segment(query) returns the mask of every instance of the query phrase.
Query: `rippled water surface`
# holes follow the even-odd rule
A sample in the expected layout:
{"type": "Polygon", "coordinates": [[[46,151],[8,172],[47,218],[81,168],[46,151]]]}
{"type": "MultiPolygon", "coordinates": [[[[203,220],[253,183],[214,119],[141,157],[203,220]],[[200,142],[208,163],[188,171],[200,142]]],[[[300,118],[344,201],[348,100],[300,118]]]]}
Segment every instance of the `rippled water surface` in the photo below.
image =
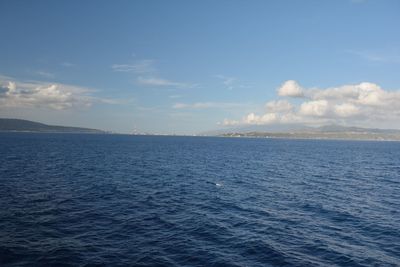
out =
{"type": "Polygon", "coordinates": [[[96,135],[30,134],[2,134],[0,139],[0,266],[268,266],[400,266],[400,142],[323,141],[223,138],[96,135]]]}

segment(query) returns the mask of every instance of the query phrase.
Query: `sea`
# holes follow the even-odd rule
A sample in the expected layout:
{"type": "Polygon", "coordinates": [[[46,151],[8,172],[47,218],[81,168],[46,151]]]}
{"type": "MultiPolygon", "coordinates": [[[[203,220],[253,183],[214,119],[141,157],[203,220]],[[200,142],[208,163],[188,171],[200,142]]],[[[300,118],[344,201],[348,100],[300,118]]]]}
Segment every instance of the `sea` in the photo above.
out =
{"type": "Polygon", "coordinates": [[[400,142],[387,142],[242,138],[72,134],[0,133],[0,266],[400,266],[400,142]]]}

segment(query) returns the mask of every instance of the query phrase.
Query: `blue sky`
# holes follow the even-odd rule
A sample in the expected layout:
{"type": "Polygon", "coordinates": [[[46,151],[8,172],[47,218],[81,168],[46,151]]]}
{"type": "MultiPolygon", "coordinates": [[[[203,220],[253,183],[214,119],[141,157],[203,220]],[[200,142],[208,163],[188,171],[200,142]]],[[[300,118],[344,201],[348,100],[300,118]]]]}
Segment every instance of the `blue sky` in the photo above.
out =
{"type": "Polygon", "coordinates": [[[280,123],[301,123],[315,125],[334,123],[395,128],[400,128],[400,15],[400,2],[371,0],[313,1],[6,1],[0,3],[0,116],[29,119],[47,123],[90,127],[127,133],[135,130],[154,133],[171,133],[190,134],[234,125],[280,123]]]}

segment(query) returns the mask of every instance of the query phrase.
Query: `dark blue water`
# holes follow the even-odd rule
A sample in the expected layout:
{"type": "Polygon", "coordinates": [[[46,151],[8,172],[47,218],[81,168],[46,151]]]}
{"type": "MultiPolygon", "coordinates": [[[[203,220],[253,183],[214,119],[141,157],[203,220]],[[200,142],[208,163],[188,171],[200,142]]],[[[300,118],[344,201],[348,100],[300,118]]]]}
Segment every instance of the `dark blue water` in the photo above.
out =
{"type": "Polygon", "coordinates": [[[104,135],[22,134],[0,134],[0,266],[258,266],[400,266],[400,142],[370,142],[174,137],[151,137],[104,135]]]}

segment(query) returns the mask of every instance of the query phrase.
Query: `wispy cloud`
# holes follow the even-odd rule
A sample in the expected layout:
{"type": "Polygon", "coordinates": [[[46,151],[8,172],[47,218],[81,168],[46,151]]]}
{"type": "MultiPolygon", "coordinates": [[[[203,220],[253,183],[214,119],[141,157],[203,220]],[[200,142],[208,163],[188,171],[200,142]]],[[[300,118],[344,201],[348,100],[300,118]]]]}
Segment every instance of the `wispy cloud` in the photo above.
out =
{"type": "Polygon", "coordinates": [[[193,84],[185,83],[173,81],[165,79],[153,77],[138,77],[137,80],[138,83],[143,85],[150,86],[170,87],[177,87],[181,88],[190,87],[196,86],[193,84]]]}
{"type": "Polygon", "coordinates": [[[322,89],[314,88],[307,89],[302,87],[295,81],[290,80],[284,83],[277,90],[278,95],[285,98],[267,102],[265,106],[265,112],[262,114],[251,113],[247,115],[240,120],[233,120],[225,119],[223,124],[228,125],[251,124],[292,123],[319,124],[330,123],[353,124],[362,124],[371,126],[384,123],[390,124],[398,122],[400,118],[400,91],[393,91],[385,90],[378,85],[373,83],[364,82],[359,84],[349,85],[322,89]],[[297,99],[291,103],[290,99],[297,99]]]}
{"type": "Polygon", "coordinates": [[[215,78],[219,79],[223,87],[228,90],[241,89],[246,88],[244,89],[248,89],[252,87],[247,84],[244,84],[241,80],[236,77],[228,76],[219,74],[214,76],[215,78]]]}
{"type": "Polygon", "coordinates": [[[142,60],[140,60],[135,62],[131,64],[115,64],[111,66],[112,69],[117,72],[129,72],[139,74],[145,74],[152,73],[156,72],[156,69],[154,65],[154,60],[146,59],[142,60]]]}
{"type": "Polygon", "coordinates": [[[175,109],[223,109],[242,108],[249,105],[247,104],[240,103],[222,102],[198,102],[194,103],[175,103],[172,107],[175,109]]]}
{"type": "Polygon", "coordinates": [[[223,85],[229,90],[232,90],[234,87],[234,85],[237,80],[237,78],[223,75],[216,75],[215,77],[221,80],[223,85]]]}
{"type": "Polygon", "coordinates": [[[76,66],[77,65],[69,62],[62,62],[61,65],[62,66],[67,68],[76,66]]]}
{"type": "Polygon", "coordinates": [[[388,49],[388,50],[384,52],[380,52],[368,50],[346,50],[347,53],[354,55],[358,57],[367,61],[373,62],[392,63],[400,63],[400,53],[395,51],[392,49],[388,49]]]}
{"type": "Polygon", "coordinates": [[[366,0],[350,0],[351,3],[358,4],[366,3],[368,1],[366,0]]]}
{"type": "Polygon", "coordinates": [[[180,95],[170,95],[169,98],[174,99],[181,98],[184,96],[180,95]]]}
{"type": "Polygon", "coordinates": [[[3,76],[0,76],[0,106],[3,108],[11,107],[22,108],[42,108],[47,109],[60,110],[90,107],[92,104],[97,103],[116,104],[119,100],[102,98],[94,96],[94,90],[85,87],[70,85],[59,83],[52,83],[37,81],[22,81],[3,76]]]}
{"type": "Polygon", "coordinates": [[[35,72],[36,74],[45,78],[54,78],[55,76],[54,74],[50,72],[44,71],[43,71],[40,70],[35,72]]]}
{"type": "Polygon", "coordinates": [[[175,81],[159,77],[157,69],[155,65],[155,61],[150,59],[146,59],[142,60],[138,60],[131,64],[115,64],[111,66],[114,71],[119,72],[124,72],[131,73],[135,74],[136,78],[136,82],[141,85],[147,86],[162,87],[192,88],[198,85],[195,84],[175,81]]]}

